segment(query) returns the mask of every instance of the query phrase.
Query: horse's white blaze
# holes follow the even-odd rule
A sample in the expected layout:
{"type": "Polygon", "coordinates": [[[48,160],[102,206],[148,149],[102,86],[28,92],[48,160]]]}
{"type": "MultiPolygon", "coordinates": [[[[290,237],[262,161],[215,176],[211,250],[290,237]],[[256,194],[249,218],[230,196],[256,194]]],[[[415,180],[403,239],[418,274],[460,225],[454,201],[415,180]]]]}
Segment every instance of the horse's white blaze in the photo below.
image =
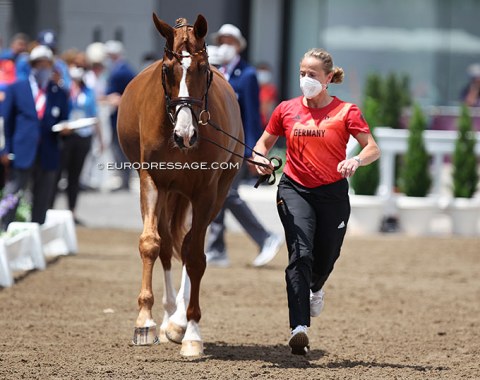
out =
{"type": "Polygon", "coordinates": [[[165,289],[163,297],[164,317],[161,326],[163,328],[165,328],[171,315],[175,312],[176,308],[176,292],[173,284],[171,270],[164,270],[164,289],[165,289]]]}
{"type": "Polygon", "coordinates": [[[189,302],[190,296],[190,280],[187,274],[185,266],[183,266],[182,275],[181,285],[178,293],[176,299],[176,310],[174,314],[170,317],[170,321],[182,327],[187,327],[187,322],[186,309],[189,302]]]}
{"type": "Polygon", "coordinates": [[[199,324],[193,320],[192,320],[188,322],[186,331],[184,337],[182,341],[202,341],[200,331],[199,324]]]}
{"type": "MultiPolygon", "coordinates": [[[[190,146],[189,142],[194,133],[193,118],[190,108],[184,107],[179,110],[174,132],[178,135],[183,138],[185,146],[190,146]]],[[[178,97],[188,97],[189,93],[186,82],[187,71],[191,64],[192,58],[189,56],[182,58],[181,63],[183,72],[179,88],[179,92],[178,97]]],[[[182,55],[188,55],[188,52],[184,51],[183,50],[182,55]]],[[[179,106],[177,106],[178,111],[179,106]]]]}

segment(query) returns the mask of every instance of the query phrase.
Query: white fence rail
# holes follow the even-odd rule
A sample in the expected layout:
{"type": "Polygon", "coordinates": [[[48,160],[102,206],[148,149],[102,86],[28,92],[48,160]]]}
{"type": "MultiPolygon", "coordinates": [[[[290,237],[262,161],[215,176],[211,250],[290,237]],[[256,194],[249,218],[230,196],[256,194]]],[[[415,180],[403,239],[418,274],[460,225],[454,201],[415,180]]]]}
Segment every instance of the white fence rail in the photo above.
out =
{"type": "MultiPolygon", "coordinates": [[[[392,195],[394,186],[395,158],[396,155],[405,153],[407,149],[407,142],[409,134],[409,130],[387,128],[385,127],[376,127],[375,132],[376,140],[381,150],[382,154],[380,161],[380,183],[378,191],[379,195],[389,197],[392,195]]],[[[423,134],[426,149],[429,154],[433,156],[433,184],[431,192],[433,196],[439,196],[441,187],[441,172],[445,161],[445,157],[449,156],[453,153],[458,132],[457,131],[435,130],[426,130],[423,134]]],[[[347,147],[347,155],[351,157],[359,143],[353,138],[351,138],[347,147]]],[[[475,153],[480,158],[480,132],[475,132],[476,138],[475,153]]]]}
{"type": "Polygon", "coordinates": [[[44,224],[16,222],[10,223],[6,234],[12,237],[0,238],[0,286],[5,287],[11,287],[14,283],[14,271],[25,271],[34,269],[43,270],[46,268],[46,258],[77,253],[78,249],[74,222],[72,213],[67,210],[48,210],[44,224]]]}

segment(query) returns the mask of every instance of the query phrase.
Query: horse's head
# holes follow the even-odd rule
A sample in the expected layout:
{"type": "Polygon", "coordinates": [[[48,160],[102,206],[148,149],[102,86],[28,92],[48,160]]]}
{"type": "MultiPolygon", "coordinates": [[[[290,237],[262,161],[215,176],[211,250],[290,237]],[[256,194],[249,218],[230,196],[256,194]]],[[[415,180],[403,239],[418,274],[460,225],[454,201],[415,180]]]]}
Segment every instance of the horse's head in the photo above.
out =
{"type": "Polygon", "coordinates": [[[156,28],[166,40],[165,51],[163,58],[162,81],[165,96],[167,112],[170,120],[173,125],[173,137],[176,144],[181,148],[190,148],[195,144],[198,134],[198,123],[202,118],[202,113],[206,111],[209,86],[212,78],[206,50],[205,39],[207,32],[207,21],[202,15],[198,15],[194,25],[187,24],[187,20],[182,18],[177,20],[176,24],[173,28],[153,14],[153,18],[156,28]]]}

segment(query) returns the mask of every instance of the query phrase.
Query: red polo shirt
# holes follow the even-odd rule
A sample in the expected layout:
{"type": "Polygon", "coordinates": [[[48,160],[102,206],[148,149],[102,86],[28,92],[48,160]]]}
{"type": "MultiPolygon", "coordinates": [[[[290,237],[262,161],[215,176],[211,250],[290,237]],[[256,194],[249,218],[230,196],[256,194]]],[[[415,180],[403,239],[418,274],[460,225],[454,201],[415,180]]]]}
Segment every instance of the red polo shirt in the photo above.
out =
{"type": "Polygon", "coordinates": [[[359,133],[370,133],[369,128],[361,112],[357,106],[334,97],[331,103],[322,108],[309,108],[302,103],[303,96],[283,102],[276,107],[266,128],[267,133],[279,136],[285,136],[287,145],[286,162],[284,169],[284,173],[295,181],[308,188],[312,188],[338,181],[343,178],[337,169],[338,163],[346,158],[346,146],[351,134],[355,136],[359,133]]]}

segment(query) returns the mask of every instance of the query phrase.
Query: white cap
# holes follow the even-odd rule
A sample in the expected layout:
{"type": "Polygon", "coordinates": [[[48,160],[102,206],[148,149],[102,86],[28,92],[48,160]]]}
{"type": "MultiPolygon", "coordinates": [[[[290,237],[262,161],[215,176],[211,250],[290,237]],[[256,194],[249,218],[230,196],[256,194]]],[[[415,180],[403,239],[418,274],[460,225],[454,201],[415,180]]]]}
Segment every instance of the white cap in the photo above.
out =
{"type": "Polygon", "coordinates": [[[32,62],[37,60],[44,59],[49,60],[53,62],[53,53],[51,49],[44,45],[39,45],[32,49],[32,50],[29,57],[31,63],[32,62]]]}
{"type": "Polygon", "coordinates": [[[468,68],[467,71],[470,76],[474,78],[479,78],[480,76],[480,64],[478,63],[473,63],[475,64],[471,64],[468,68]]]}
{"type": "Polygon", "coordinates": [[[87,60],[91,63],[101,63],[105,60],[106,56],[106,49],[105,44],[104,44],[100,42],[95,42],[87,46],[86,51],[86,56],[87,60]]]}
{"type": "Polygon", "coordinates": [[[247,44],[247,43],[240,30],[235,26],[231,24],[223,24],[217,32],[213,33],[212,33],[211,37],[214,42],[214,43],[218,45],[218,39],[222,36],[229,36],[233,37],[239,42],[240,46],[240,50],[244,50],[246,48],[247,44]]]}
{"type": "Polygon", "coordinates": [[[105,43],[105,50],[107,54],[120,55],[122,55],[124,51],[124,50],[122,42],[114,40],[110,40],[106,42],[105,43]]]}

